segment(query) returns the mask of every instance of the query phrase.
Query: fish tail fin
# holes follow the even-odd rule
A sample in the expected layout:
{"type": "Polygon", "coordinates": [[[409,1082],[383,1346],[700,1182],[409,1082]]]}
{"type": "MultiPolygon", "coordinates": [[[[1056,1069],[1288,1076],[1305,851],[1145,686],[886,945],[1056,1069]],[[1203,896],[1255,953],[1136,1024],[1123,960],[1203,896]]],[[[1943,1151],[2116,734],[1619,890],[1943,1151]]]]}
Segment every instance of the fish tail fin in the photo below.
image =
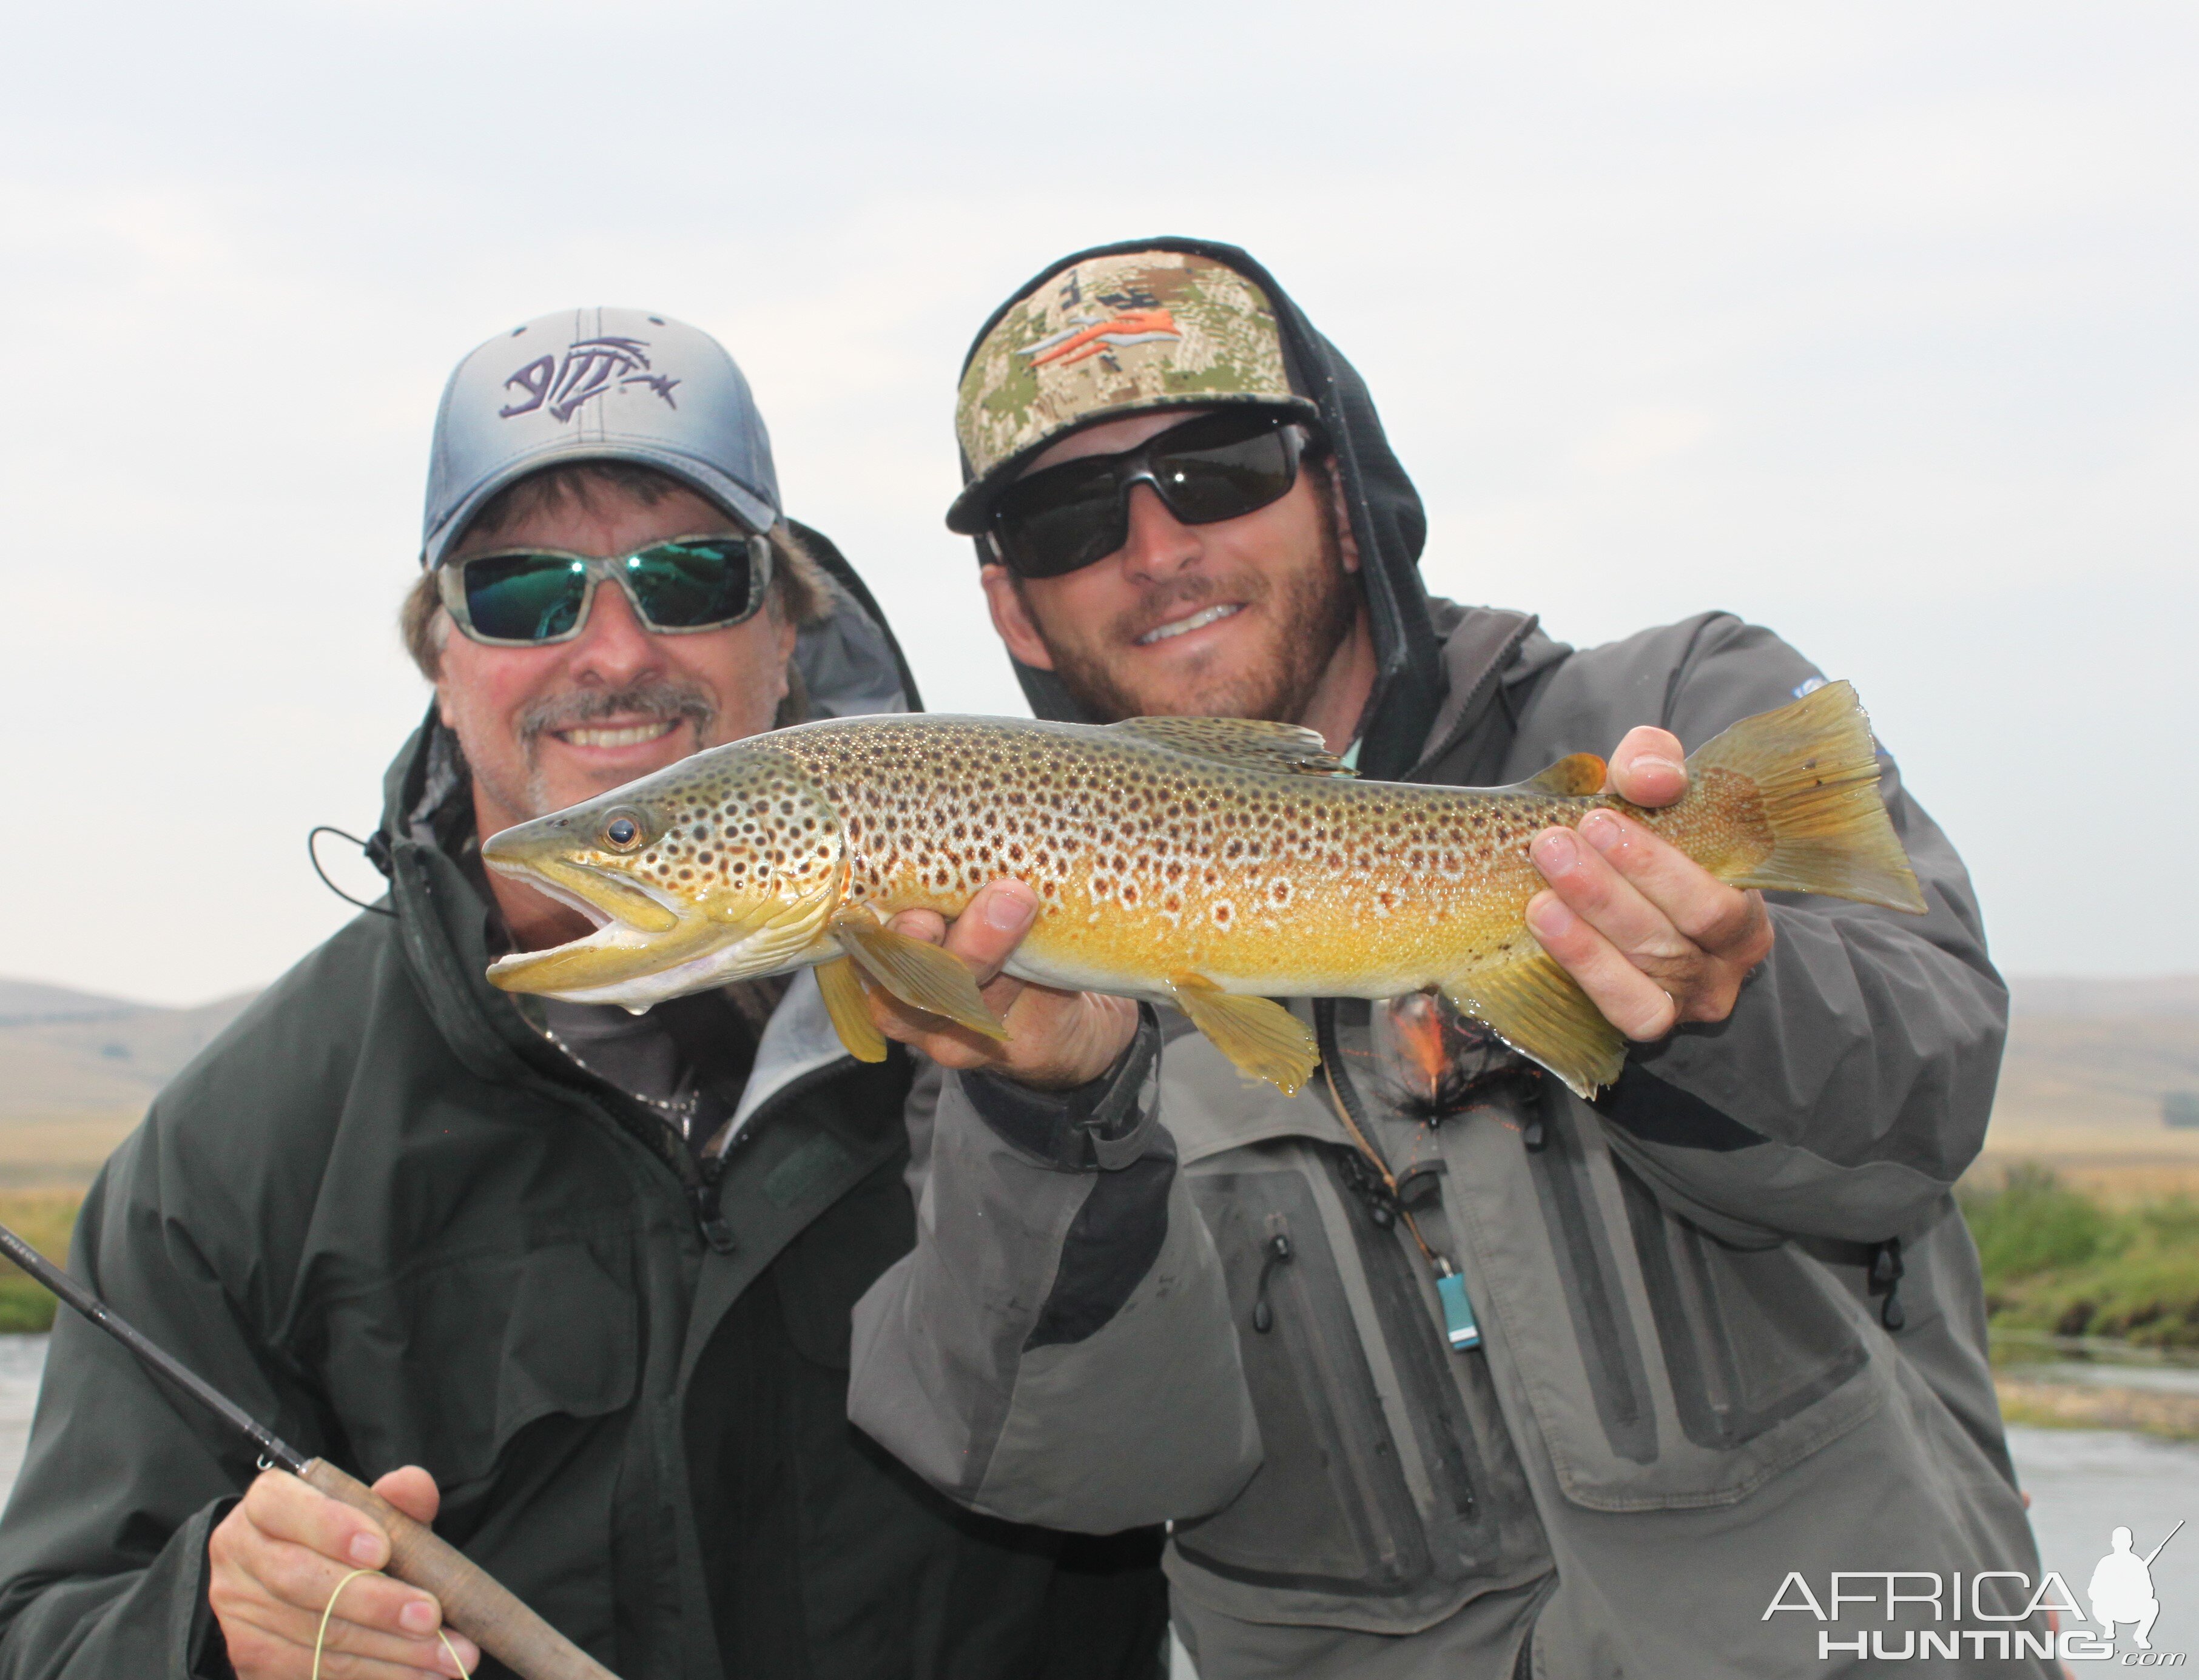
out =
{"type": "Polygon", "coordinates": [[[1737,722],[1688,757],[1691,785],[1702,785],[1709,771],[1729,771],[1753,784],[1770,839],[1770,852],[1741,874],[1724,876],[1735,886],[1791,890],[1840,897],[1917,914],[1928,909],[1879,790],[1879,765],[1867,715],[1849,682],[1826,683],[1788,706],[1737,722]]]}

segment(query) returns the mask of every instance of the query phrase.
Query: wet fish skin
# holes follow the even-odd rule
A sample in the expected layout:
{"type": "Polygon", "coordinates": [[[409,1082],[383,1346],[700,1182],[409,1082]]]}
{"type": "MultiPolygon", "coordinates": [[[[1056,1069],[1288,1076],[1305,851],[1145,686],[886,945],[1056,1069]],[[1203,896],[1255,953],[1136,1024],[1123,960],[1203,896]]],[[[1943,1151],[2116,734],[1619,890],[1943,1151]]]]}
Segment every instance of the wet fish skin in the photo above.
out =
{"type": "Polygon", "coordinates": [[[1544,884],[1526,851],[1534,834],[1604,808],[1623,810],[1734,884],[1826,891],[1917,912],[1925,907],[1881,801],[1868,722],[1846,684],[1830,684],[1780,711],[1746,720],[1690,756],[1690,790],[1672,807],[1642,810],[1601,790],[1602,761],[1580,754],[1516,788],[1473,790],[1357,781],[1306,730],[1234,719],[1146,718],[1105,726],[994,718],[908,715],[824,720],[707,750],[604,797],[492,837],[484,859],[605,921],[588,940],[500,960],[490,977],[506,988],[636,1006],[735,978],[816,963],[842,1035],[859,1055],[884,1053],[862,1009],[856,969],[909,1001],[985,1032],[1000,1030],[959,961],[882,925],[892,913],[920,907],[953,918],[985,882],[1012,875],[1033,886],[1041,910],[1008,971],[1038,983],[1125,995],[1179,1006],[1244,1070],[1294,1089],[1316,1065],[1309,1033],[1270,999],[1292,996],[1389,997],[1432,986],[1584,1092],[1615,1077],[1624,1042],[1525,928],[1525,905],[1544,884]],[[631,845],[610,837],[619,822],[633,824],[631,845]]]}

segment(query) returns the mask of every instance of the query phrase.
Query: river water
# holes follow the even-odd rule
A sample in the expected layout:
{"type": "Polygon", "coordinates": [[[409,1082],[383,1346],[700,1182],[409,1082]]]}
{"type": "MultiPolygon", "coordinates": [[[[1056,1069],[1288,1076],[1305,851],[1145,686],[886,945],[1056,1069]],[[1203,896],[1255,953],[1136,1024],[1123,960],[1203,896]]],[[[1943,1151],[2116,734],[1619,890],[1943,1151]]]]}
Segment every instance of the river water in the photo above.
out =
{"type": "MultiPolygon", "coordinates": [[[[2024,1485],[2033,1496],[2032,1516],[2046,1567],[2062,1573],[2081,1604],[2092,1569],[2109,1548],[2110,1531],[2120,1525],[2133,1529],[2138,1552],[2151,1550],[2180,1520],[2199,1520],[2199,1443],[2172,1442],[2114,1432],[2013,1427],[2009,1442],[2024,1485]]],[[[47,1344],[44,1336],[0,1336],[0,1493],[11,1487],[22,1459],[47,1344]]],[[[2154,1642],[2159,1649],[2190,1651],[2199,1645],[2199,1520],[2164,1549],[2152,1568],[2155,1590],[2163,1609],[2154,1642]]],[[[1189,1665],[1178,1660],[1178,1676],[1189,1677],[1189,1665]]]]}

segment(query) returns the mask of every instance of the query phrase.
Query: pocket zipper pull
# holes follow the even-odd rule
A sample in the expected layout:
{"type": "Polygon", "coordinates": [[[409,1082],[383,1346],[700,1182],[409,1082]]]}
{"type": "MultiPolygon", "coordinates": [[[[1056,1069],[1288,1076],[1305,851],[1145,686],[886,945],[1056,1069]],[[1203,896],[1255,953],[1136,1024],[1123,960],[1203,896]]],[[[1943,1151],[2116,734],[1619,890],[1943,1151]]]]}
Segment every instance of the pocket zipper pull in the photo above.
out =
{"type": "Polygon", "coordinates": [[[1287,1235],[1277,1233],[1265,1245],[1268,1251],[1259,1275],[1251,1320],[1255,1332],[1264,1334],[1273,1330],[1274,1316],[1268,1296],[1269,1279],[1275,1265],[1290,1262],[1294,1257],[1287,1235]]]}
{"type": "Polygon", "coordinates": [[[1438,1293],[1444,1310],[1447,1338],[1453,1350],[1463,1352],[1479,1346],[1482,1339],[1461,1274],[1447,1260],[1438,1256],[1436,1262],[1438,1293]]]}

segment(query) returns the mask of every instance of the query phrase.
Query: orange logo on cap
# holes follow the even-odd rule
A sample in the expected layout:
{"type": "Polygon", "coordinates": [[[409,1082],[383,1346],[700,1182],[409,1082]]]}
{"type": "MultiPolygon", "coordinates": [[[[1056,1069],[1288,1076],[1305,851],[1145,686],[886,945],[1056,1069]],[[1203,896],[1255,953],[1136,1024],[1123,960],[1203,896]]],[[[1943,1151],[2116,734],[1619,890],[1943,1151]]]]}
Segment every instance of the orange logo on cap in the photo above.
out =
{"type": "Polygon", "coordinates": [[[1035,344],[1025,351],[1034,367],[1056,363],[1065,366],[1129,345],[1181,338],[1169,311],[1164,306],[1129,308],[1108,321],[1094,321],[1035,344]]]}

